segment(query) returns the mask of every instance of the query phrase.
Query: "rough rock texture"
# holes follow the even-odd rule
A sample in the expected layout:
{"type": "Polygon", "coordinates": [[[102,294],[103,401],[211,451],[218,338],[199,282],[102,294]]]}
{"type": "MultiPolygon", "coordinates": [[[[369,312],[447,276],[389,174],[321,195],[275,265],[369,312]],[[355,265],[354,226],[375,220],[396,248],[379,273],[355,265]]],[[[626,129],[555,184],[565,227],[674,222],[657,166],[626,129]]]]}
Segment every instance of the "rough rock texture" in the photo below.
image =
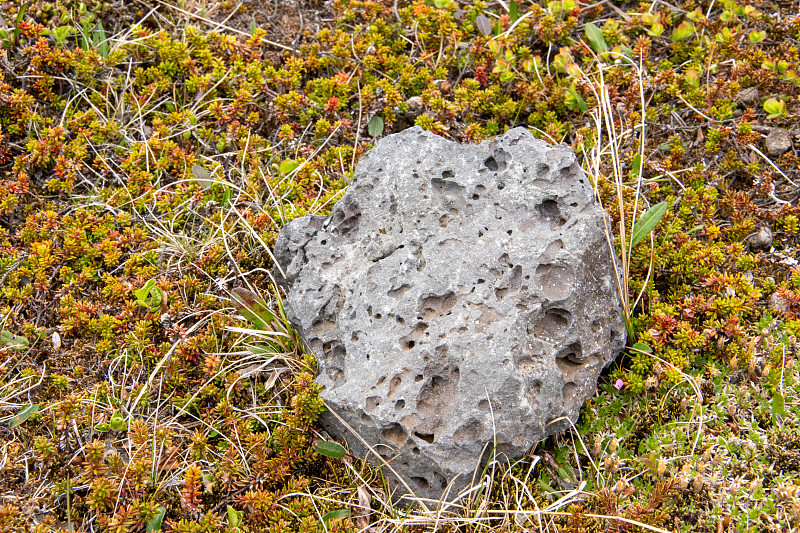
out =
{"type": "MultiPolygon", "coordinates": [[[[594,393],[599,372],[617,356],[626,338],[601,211],[571,149],[537,140],[520,127],[493,142],[461,146],[415,127],[383,139],[359,163],[352,185],[328,217],[310,216],[292,221],[279,234],[275,254],[291,288],[286,303],[288,314],[319,360],[318,382],[324,386],[323,399],[391,464],[419,496],[439,499],[451,478],[458,475],[449,496],[470,482],[486,445],[496,435],[498,451],[513,459],[522,456],[537,441],[570,425],[563,416],[575,421],[582,403],[594,393]]],[[[346,439],[357,455],[366,453],[363,444],[328,413],[322,422],[331,434],[346,439]]]]}

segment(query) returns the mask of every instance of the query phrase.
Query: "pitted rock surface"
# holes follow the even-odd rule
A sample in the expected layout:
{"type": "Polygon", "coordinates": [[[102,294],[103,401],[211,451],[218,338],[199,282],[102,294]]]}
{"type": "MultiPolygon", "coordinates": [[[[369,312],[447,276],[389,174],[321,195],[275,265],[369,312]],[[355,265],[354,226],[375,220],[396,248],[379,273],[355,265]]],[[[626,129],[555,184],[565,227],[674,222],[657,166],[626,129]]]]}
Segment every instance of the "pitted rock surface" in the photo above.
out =
{"type": "MultiPolygon", "coordinates": [[[[275,254],[291,289],[285,303],[290,318],[319,360],[318,380],[326,403],[386,459],[420,497],[439,498],[455,476],[449,499],[469,483],[485,452],[485,445],[496,437],[499,451],[511,459],[522,457],[536,442],[570,425],[563,417],[576,421],[582,403],[594,393],[599,373],[618,355],[626,340],[615,281],[613,263],[604,232],[604,212],[597,206],[591,186],[569,147],[548,145],[520,127],[493,141],[475,145],[459,145],[415,127],[383,139],[360,160],[351,186],[329,216],[306,216],[286,225],[277,239],[275,254]]],[[[365,454],[365,446],[329,413],[321,420],[330,434],[345,439],[356,454],[365,454]]]]}

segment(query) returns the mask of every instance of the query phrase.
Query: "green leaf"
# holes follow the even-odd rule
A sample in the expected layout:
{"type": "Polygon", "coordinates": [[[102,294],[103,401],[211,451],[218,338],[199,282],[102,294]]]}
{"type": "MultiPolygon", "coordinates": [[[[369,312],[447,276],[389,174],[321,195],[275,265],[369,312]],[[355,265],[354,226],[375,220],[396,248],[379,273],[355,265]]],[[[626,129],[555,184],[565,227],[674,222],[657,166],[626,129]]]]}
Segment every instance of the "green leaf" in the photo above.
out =
{"type": "Polygon", "coordinates": [[[653,351],[651,347],[645,343],[637,342],[632,347],[632,349],[636,351],[648,353],[652,353],[653,351]]]}
{"type": "Polygon", "coordinates": [[[286,175],[290,173],[299,167],[299,163],[293,160],[285,160],[280,164],[279,169],[282,174],[286,175]]]}
{"type": "Polygon", "coordinates": [[[601,29],[591,22],[590,22],[585,25],[585,34],[588,41],[593,50],[597,53],[601,53],[607,51],[608,47],[601,29]]]}
{"type": "Polygon", "coordinates": [[[26,420],[32,415],[38,412],[40,408],[40,404],[28,404],[9,420],[8,424],[10,428],[16,427],[17,426],[26,420]]]}
{"type": "Polygon", "coordinates": [[[512,71],[508,70],[509,71],[505,71],[500,74],[500,81],[503,82],[507,82],[513,80],[516,74],[512,71]]]}
{"type": "Polygon", "coordinates": [[[509,16],[511,23],[516,22],[519,18],[519,5],[517,1],[511,0],[509,4],[509,16]]]}
{"type": "Polygon", "coordinates": [[[155,516],[147,523],[146,528],[146,533],[150,533],[161,530],[162,523],[166,513],[165,507],[159,507],[155,516]]]}
{"type": "Polygon", "coordinates": [[[202,167],[198,165],[192,165],[191,169],[197,183],[202,189],[207,190],[213,185],[213,180],[212,176],[209,171],[202,167]]]}
{"type": "Polygon", "coordinates": [[[672,42],[677,42],[685,39],[689,37],[695,33],[695,28],[692,23],[687,21],[683,21],[673,30],[672,37],[672,42]]]}
{"type": "Polygon", "coordinates": [[[691,68],[687,69],[684,75],[684,79],[689,86],[694,88],[698,88],[700,83],[700,75],[696,69],[691,68]]]}
{"type": "Polygon", "coordinates": [[[236,310],[243,316],[257,329],[264,331],[269,330],[272,323],[277,320],[275,315],[260,297],[248,289],[241,287],[236,287],[231,290],[232,301],[236,310]]]}
{"type": "Polygon", "coordinates": [[[475,20],[475,24],[479,32],[484,36],[489,36],[492,32],[492,26],[490,20],[484,15],[479,15],[475,20]]]}
{"type": "Polygon", "coordinates": [[[587,112],[589,108],[574,86],[567,89],[565,100],[565,105],[574,111],[587,112]]]}
{"type": "Polygon", "coordinates": [[[631,164],[631,169],[629,174],[632,179],[638,178],[640,172],[641,166],[641,154],[637,153],[634,157],[631,164]]]}
{"type": "Polygon", "coordinates": [[[100,432],[105,433],[110,431],[111,429],[110,425],[107,423],[99,423],[95,425],[95,429],[100,432]]]}
{"type": "Polygon", "coordinates": [[[238,511],[230,505],[226,506],[227,511],[228,523],[228,527],[233,528],[238,528],[241,524],[243,512],[242,511],[238,511]]]}
{"type": "Polygon", "coordinates": [[[659,37],[663,32],[665,28],[664,27],[660,22],[655,22],[652,26],[650,30],[648,30],[648,35],[652,36],[653,37],[659,37]]]}
{"type": "Polygon", "coordinates": [[[634,225],[633,232],[631,239],[631,247],[635,246],[645,237],[650,234],[659,223],[667,211],[668,206],[667,202],[662,202],[653,206],[644,213],[634,225]]]}
{"type": "Polygon", "coordinates": [[[784,116],[786,112],[786,105],[784,100],[780,100],[773,98],[769,98],[763,105],[763,109],[769,113],[768,117],[769,119],[778,118],[784,116]]]}
{"type": "Polygon", "coordinates": [[[137,298],[137,300],[144,301],[149,294],[151,290],[155,285],[155,279],[150,279],[139,289],[133,292],[137,298]]]}
{"type": "Polygon", "coordinates": [[[159,309],[164,299],[164,292],[158,287],[156,287],[154,279],[151,279],[146,282],[144,286],[134,292],[137,299],[137,303],[151,312],[154,312],[159,309]]]}
{"type": "Polygon", "coordinates": [[[110,419],[110,426],[112,430],[119,431],[128,430],[128,421],[119,413],[113,413],[110,419]]]}
{"type": "Polygon", "coordinates": [[[759,43],[766,39],[766,31],[754,31],[749,32],[749,39],[751,43],[759,43]]]}
{"type": "Polygon", "coordinates": [[[108,41],[101,21],[99,21],[96,26],[94,32],[94,42],[96,46],[101,57],[106,58],[108,57],[109,49],[108,41]]]}
{"type": "Polygon", "coordinates": [[[338,443],[326,441],[317,441],[313,446],[316,452],[331,458],[338,459],[343,458],[346,454],[346,450],[340,445],[338,443]]]}
{"type": "Polygon", "coordinates": [[[326,527],[329,527],[330,522],[333,520],[341,519],[350,517],[351,515],[350,511],[345,509],[337,510],[331,511],[327,513],[322,517],[322,521],[324,522],[326,527]]]}
{"type": "Polygon", "coordinates": [[[26,350],[30,347],[30,343],[25,336],[16,335],[9,331],[3,330],[0,334],[0,346],[9,348],[15,351],[22,351],[26,350]]]}
{"type": "Polygon", "coordinates": [[[772,416],[773,420],[779,416],[785,416],[785,399],[783,395],[776,390],[772,402],[772,416]]]}
{"type": "Polygon", "coordinates": [[[374,138],[382,134],[384,130],[384,121],[380,116],[376,115],[369,122],[367,127],[369,135],[374,138]]]}

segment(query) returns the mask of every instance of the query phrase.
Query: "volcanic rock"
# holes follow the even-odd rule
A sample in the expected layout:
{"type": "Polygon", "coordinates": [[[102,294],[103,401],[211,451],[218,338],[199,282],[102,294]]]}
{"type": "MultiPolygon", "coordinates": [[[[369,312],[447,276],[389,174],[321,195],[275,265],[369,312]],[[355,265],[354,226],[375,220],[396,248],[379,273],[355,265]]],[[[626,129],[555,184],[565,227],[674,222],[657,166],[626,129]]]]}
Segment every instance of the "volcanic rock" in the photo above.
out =
{"type": "MultiPolygon", "coordinates": [[[[512,460],[520,457],[542,438],[565,429],[576,420],[583,402],[594,394],[599,374],[622,350],[626,336],[615,279],[614,264],[603,227],[611,223],[595,200],[593,189],[568,146],[551,146],[518,127],[494,141],[462,146],[415,127],[383,139],[360,160],[351,186],[329,216],[307,216],[288,223],[277,238],[275,253],[282,281],[290,288],[285,304],[289,317],[319,360],[318,382],[327,405],[398,473],[418,497],[451,499],[472,480],[473,474],[497,443],[496,451],[512,460]]],[[[354,454],[367,456],[365,444],[329,412],[320,420],[330,434],[347,441],[354,454]]]]}

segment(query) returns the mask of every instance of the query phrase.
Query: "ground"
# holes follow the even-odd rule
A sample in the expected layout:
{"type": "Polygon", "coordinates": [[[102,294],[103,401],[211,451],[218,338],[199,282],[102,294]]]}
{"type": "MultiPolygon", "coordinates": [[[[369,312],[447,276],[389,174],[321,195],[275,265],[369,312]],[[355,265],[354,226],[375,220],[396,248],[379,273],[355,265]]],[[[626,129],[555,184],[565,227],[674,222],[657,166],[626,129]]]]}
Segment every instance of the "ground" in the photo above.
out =
{"type": "Polygon", "coordinates": [[[0,3],[0,322],[0,531],[371,531],[402,530],[593,531],[795,531],[800,521],[797,336],[800,331],[800,290],[797,132],[800,19],[792,2],[749,1],[607,2],[302,0],[297,2],[36,0],[0,3]],[[550,142],[572,145],[611,217],[609,235],[622,262],[618,280],[629,328],[629,347],[606,374],[572,430],[538,445],[513,466],[495,462],[480,474],[485,486],[457,507],[395,508],[387,496],[379,470],[347,454],[315,425],[322,406],[314,382],[315,362],[286,320],[272,278],[271,246],[283,223],[309,213],[326,213],[348,185],[360,156],[382,137],[415,124],[459,142],[477,142],[521,125],[550,142]]]}

